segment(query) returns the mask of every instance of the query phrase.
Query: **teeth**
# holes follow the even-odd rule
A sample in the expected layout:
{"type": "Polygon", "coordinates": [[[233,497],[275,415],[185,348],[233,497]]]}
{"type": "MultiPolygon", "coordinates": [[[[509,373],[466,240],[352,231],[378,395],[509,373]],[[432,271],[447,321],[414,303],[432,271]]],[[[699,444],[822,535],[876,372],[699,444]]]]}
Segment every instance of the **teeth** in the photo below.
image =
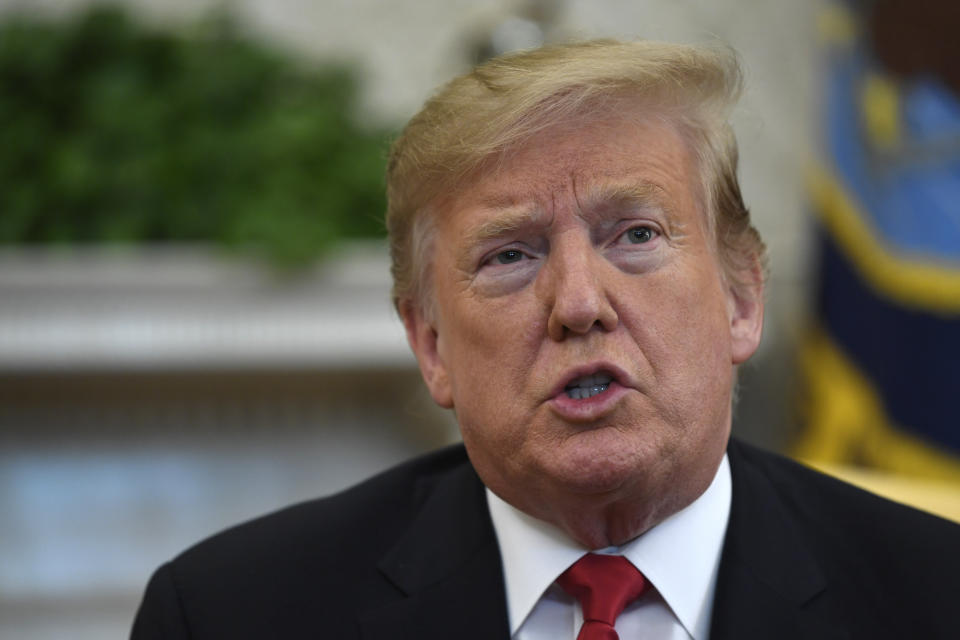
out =
{"type": "Polygon", "coordinates": [[[599,394],[607,390],[611,381],[613,380],[612,376],[600,373],[592,375],[584,376],[573,381],[568,385],[565,390],[568,396],[573,399],[585,399],[599,394]]]}

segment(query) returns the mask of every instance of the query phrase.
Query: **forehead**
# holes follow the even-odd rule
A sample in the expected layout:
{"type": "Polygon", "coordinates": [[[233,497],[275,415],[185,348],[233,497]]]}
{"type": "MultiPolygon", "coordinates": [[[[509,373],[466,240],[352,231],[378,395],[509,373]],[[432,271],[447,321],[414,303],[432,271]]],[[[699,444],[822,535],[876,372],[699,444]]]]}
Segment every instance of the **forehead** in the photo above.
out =
{"type": "Polygon", "coordinates": [[[563,206],[573,206],[582,214],[622,200],[653,202],[665,208],[696,214],[700,210],[695,167],[686,141],[672,124],[657,119],[618,114],[609,114],[547,128],[507,152],[490,159],[446,201],[441,217],[450,223],[450,216],[461,219],[484,218],[484,212],[511,211],[515,214],[541,212],[563,206]]]}

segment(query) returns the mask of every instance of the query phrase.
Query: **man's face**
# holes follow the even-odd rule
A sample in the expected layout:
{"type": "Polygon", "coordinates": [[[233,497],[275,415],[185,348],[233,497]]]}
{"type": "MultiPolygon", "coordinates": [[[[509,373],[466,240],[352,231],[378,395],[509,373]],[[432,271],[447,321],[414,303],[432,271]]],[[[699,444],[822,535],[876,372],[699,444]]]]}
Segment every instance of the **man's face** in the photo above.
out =
{"type": "Polygon", "coordinates": [[[747,359],[759,344],[762,302],[735,298],[723,278],[698,194],[696,168],[682,138],[667,124],[615,116],[585,124],[552,128],[538,135],[437,206],[431,259],[435,301],[432,318],[409,309],[404,314],[409,336],[434,400],[455,410],[471,461],[487,486],[519,509],[555,524],[586,544],[623,542],[690,503],[710,484],[729,436],[734,365],[747,359]]]}

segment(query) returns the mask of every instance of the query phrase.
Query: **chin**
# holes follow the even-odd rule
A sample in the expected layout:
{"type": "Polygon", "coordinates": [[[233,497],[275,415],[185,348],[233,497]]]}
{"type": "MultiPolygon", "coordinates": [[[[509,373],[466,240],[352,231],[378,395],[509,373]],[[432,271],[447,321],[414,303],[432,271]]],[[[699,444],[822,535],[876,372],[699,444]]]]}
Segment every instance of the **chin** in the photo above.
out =
{"type": "Polygon", "coordinates": [[[574,495],[614,496],[643,483],[643,478],[650,467],[634,449],[624,446],[621,434],[612,428],[580,434],[575,438],[544,452],[537,465],[545,478],[549,478],[556,488],[574,495]]]}

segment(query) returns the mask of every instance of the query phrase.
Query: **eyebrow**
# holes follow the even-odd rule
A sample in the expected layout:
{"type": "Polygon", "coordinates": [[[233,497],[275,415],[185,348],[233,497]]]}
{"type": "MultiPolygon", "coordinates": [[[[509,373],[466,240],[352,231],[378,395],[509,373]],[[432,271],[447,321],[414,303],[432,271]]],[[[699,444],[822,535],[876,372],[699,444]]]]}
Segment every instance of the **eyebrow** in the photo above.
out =
{"type": "Polygon", "coordinates": [[[473,242],[478,244],[504,235],[525,227],[535,224],[543,215],[542,209],[532,203],[528,204],[521,204],[511,198],[496,197],[485,200],[482,204],[483,208],[496,211],[496,217],[477,225],[470,231],[470,237],[473,242]]]}
{"type": "Polygon", "coordinates": [[[590,186],[586,189],[586,193],[579,198],[580,210],[585,216],[603,206],[611,204],[622,204],[644,207],[657,207],[669,214],[672,210],[672,206],[667,200],[661,187],[653,183],[645,181],[626,183],[601,183],[590,186]]]}
{"type": "Polygon", "coordinates": [[[642,180],[634,182],[620,182],[600,183],[588,186],[583,194],[579,199],[581,215],[586,219],[595,223],[605,216],[600,211],[613,204],[616,209],[621,211],[626,207],[637,209],[658,209],[663,215],[662,221],[670,235],[677,237],[684,235],[686,224],[681,222],[677,216],[675,206],[665,190],[655,183],[642,180]]]}

